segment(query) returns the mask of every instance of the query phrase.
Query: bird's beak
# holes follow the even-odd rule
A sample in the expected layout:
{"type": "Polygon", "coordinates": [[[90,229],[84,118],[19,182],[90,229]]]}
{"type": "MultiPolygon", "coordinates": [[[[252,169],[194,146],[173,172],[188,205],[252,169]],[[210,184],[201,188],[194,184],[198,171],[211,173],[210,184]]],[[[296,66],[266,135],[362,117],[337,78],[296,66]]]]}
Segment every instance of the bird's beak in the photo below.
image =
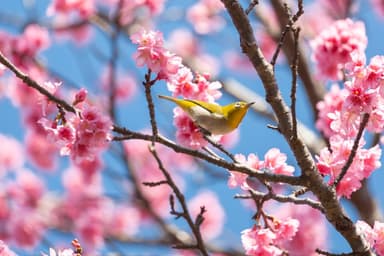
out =
{"type": "Polygon", "coordinates": [[[247,103],[246,105],[248,108],[256,102],[249,102],[251,103],[247,103]]]}

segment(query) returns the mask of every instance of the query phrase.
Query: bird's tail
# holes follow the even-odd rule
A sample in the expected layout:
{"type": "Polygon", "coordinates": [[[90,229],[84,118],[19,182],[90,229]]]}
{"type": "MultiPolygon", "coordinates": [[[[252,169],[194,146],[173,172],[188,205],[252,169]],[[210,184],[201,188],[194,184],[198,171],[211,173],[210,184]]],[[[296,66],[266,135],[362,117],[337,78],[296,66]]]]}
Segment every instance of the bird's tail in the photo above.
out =
{"type": "Polygon", "coordinates": [[[178,99],[170,96],[160,95],[157,96],[160,98],[165,99],[173,102],[178,103],[178,99]]]}

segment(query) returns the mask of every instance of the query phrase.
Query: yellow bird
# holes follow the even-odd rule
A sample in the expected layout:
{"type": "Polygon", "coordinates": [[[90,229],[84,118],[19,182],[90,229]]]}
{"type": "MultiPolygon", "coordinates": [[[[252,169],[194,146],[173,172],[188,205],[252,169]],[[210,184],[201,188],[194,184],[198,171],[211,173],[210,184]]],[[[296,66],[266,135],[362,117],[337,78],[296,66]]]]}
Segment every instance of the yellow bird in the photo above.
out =
{"type": "Polygon", "coordinates": [[[254,102],[247,103],[242,101],[236,102],[223,106],[216,104],[197,100],[189,99],[180,99],[168,96],[160,95],[159,94],[159,98],[165,99],[171,101],[175,103],[184,110],[193,121],[197,125],[212,134],[216,135],[220,135],[228,133],[232,131],[238,127],[247,111],[254,102]]]}

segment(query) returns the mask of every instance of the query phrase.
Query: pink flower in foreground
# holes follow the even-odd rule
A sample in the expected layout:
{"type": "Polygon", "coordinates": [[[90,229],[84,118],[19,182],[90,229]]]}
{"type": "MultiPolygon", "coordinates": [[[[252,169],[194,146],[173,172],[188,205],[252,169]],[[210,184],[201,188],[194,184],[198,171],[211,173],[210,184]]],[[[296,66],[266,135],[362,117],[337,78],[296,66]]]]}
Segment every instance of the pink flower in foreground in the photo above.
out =
{"type": "Polygon", "coordinates": [[[199,149],[209,144],[204,138],[199,129],[187,114],[181,109],[181,108],[177,107],[173,109],[174,115],[174,119],[173,123],[177,129],[176,132],[176,138],[179,143],[185,146],[190,147],[194,149],[199,149]]]}
{"type": "MultiPolygon", "coordinates": [[[[263,161],[258,158],[255,154],[249,154],[247,158],[240,154],[236,155],[235,157],[238,162],[246,165],[251,168],[256,169],[254,170],[269,172],[282,175],[293,175],[294,169],[292,166],[286,164],[287,158],[285,154],[280,152],[280,150],[276,148],[271,148],[265,155],[263,161]]],[[[252,179],[248,179],[248,175],[238,172],[230,171],[230,176],[228,181],[228,185],[231,189],[239,185],[242,189],[247,191],[251,188],[257,190],[258,188],[258,183],[255,183],[252,179]]]]}
{"type": "Polygon", "coordinates": [[[318,255],[315,250],[319,248],[325,248],[327,243],[327,225],[326,221],[324,217],[319,211],[308,206],[301,206],[293,204],[287,203],[289,204],[284,204],[276,210],[275,216],[280,219],[292,218],[298,221],[300,224],[296,233],[291,240],[283,242],[283,248],[287,250],[291,256],[314,256],[318,255]]]}
{"type": "Polygon", "coordinates": [[[92,160],[96,157],[107,147],[111,137],[110,132],[112,125],[110,118],[95,107],[87,104],[82,104],[80,109],[80,114],[70,114],[65,124],[57,124],[57,120],[51,122],[45,119],[41,119],[40,122],[48,134],[49,139],[61,150],[61,154],[66,155],[70,155],[72,160],[76,163],[80,163],[84,160],[92,160]]]}
{"type": "Polygon", "coordinates": [[[358,220],[356,224],[359,233],[363,235],[368,243],[369,243],[370,247],[374,249],[375,252],[379,255],[384,255],[384,223],[377,221],[376,220],[372,229],[366,222],[358,220]]]}
{"type": "Polygon", "coordinates": [[[246,255],[255,256],[264,255],[268,256],[272,256],[283,255],[284,249],[280,246],[294,237],[297,231],[299,226],[299,222],[297,220],[289,218],[283,221],[275,219],[268,228],[263,228],[255,224],[252,229],[247,229],[243,231],[241,237],[243,246],[246,252],[246,255]]]}
{"type": "MultiPolygon", "coordinates": [[[[364,142],[362,140],[356,152],[356,155],[346,174],[337,187],[337,195],[349,198],[353,192],[360,188],[362,179],[369,177],[373,171],[381,166],[380,160],[381,150],[378,145],[375,146],[369,149],[363,149],[364,142]]],[[[346,140],[345,138],[336,135],[330,138],[330,151],[326,148],[322,149],[319,156],[316,156],[318,169],[321,174],[330,176],[329,183],[333,183],[336,178],[338,177],[350,154],[354,141],[353,139],[346,140]]]]}
{"type": "Polygon", "coordinates": [[[330,113],[340,112],[342,110],[342,106],[347,96],[347,90],[339,88],[335,83],[331,88],[329,92],[325,95],[323,101],[319,101],[316,106],[319,112],[318,116],[318,120],[316,122],[316,126],[323,134],[329,138],[331,135],[335,134],[335,131],[331,129],[331,124],[334,119],[330,117],[330,113]]]}
{"type": "Polygon", "coordinates": [[[158,79],[168,79],[169,76],[176,74],[181,66],[181,58],[163,48],[163,37],[161,33],[157,31],[150,31],[140,30],[140,31],[132,35],[131,39],[133,43],[138,45],[137,52],[134,53],[134,58],[136,62],[137,66],[141,67],[146,65],[151,71],[158,74],[158,79]]]}
{"type": "Polygon", "coordinates": [[[276,148],[272,148],[265,154],[264,159],[262,166],[262,168],[263,168],[270,172],[277,174],[287,175],[289,176],[293,175],[294,170],[293,166],[290,166],[286,164],[287,157],[286,154],[280,152],[280,150],[276,148]]]}
{"type": "Polygon", "coordinates": [[[220,203],[216,194],[211,191],[202,191],[188,202],[188,207],[190,210],[193,219],[195,219],[200,212],[202,207],[204,207],[206,211],[203,214],[204,221],[201,226],[202,235],[205,239],[209,240],[213,239],[218,236],[221,232],[223,228],[225,219],[225,212],[220,203]]]}
{"type": "Polygon", "coordinates": [[[355,22],[349,19],[339,20],[335,22],[329,27],[321,32],[311,43],[313,51],[312,57],[316,64],[319,75],[325,78],[336,80],[342,79],[342,72],[345,64],[351,61],[351,55],[354,51],[363,52],[367,45],[367,39],[365,33],[364,23],[360,22],[355,22]]]}

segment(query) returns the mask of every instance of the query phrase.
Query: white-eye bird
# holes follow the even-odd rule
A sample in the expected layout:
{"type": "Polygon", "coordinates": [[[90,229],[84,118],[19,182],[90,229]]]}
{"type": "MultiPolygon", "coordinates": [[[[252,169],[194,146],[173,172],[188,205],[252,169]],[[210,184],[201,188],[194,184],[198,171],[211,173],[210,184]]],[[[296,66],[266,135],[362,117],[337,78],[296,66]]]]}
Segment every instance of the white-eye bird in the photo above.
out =
{"type": "Polygon", "coordinates": [[[236,102],[223,106],[198,100],[190,99],[179,99],[174,97],[159,95],[159,98],[165,99],[171,101],[175,103],[185,111],[195,124],[211,134],[216,135],[222,135],[230,132],[237,128],[241,122],[244,116],[249,108],[254,102],[247,103],[242,101],[236,102]]]}

